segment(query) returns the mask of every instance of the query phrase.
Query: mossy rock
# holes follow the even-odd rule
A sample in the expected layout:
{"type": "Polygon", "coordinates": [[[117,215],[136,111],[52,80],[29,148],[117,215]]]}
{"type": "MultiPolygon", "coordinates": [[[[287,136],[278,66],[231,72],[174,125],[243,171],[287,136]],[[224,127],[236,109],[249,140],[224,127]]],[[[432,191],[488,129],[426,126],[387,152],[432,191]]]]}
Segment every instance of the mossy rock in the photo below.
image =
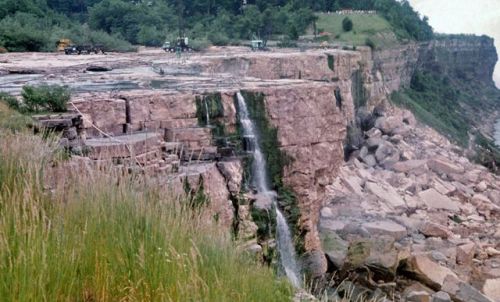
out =
{"type": "Polygon", "coordinates": [[[322,249],[325,253],[330,261],[338,268],[342,268],[343,265],[348,253],[349,243],[345,241],[341,238],[335,232],[329,231],[320,231],[320,238],[322,249]]]}

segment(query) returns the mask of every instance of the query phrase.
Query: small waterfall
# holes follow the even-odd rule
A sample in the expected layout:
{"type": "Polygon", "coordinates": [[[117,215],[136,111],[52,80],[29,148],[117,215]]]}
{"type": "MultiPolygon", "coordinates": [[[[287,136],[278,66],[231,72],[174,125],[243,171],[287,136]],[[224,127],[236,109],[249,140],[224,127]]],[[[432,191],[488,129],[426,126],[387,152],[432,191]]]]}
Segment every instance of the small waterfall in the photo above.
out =
{"type": "Polygon", "coordinates": [[[273,206],[276,212],[277,228],[277,247],[279,252],[280,262],[283,269],[286,275],[290,281],[295,287],[299,288],[301,283],[299,269],[296,260],[295,250],[292,242],[291,233],[285,218],[279,209],[274,194],[269,188],[269,184],[266,169],[266,162],[261,150],[257,132],[255,130],[255,126],[249,115],[248,109],[244,98],[239,91],[237,96],[239,111],[239,120],[243,128],[245,143],[252,147],[247,150],[252,152],[254,159],[252,162],[252,172],[254,184],[259,194],[264,194],[273,200],[273,206]]]}
{"type": "Polygon", "coordinates": [[[208,104],[206,99],[204,99],[204,103],[206,116],[206,126],[210,126],[210,117],[208,108],[208,104]]]}

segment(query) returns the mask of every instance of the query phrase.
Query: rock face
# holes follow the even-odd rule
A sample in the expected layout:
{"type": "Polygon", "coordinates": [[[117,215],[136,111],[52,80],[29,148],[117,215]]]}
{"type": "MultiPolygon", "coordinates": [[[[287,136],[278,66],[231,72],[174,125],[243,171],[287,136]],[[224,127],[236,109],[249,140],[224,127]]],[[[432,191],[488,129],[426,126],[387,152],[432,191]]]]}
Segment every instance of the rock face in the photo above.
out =
{"type": "Polygon", "coordinates": [[[316,228],[321,202],[325,196],[326,186],[332,182],[343,160],[342,142],[345,135],[346,123],[353,118],[353,110],[349,81],[341,85],[341,91],[345,91],[344,98],[345,105],[338,107],[336,103],[334,90],[328,85],[310,85],[288,89],[267,89],[263,91],[270,122],[278,129],[278,140],[281,150],[293,159],[284,172],[284,182],[291,187],[298,196],[302,228],[307,231],[305,238],[305,246],[307,250],[314,250],[319,248],[318,234],[316,228]],[[308,100],[315,99],[313,103],[308,100]]]}
{"type": "MultiPolygon", "coordinates": [[[[419,125],[411,113],[390,106],[387,100],[390,93],[402,87],[408,87],[416,67],[438,68],[457,75],[485,80],[491,76],[493,57],[489,40],[473,39],[471,43],[449,40],[420,45],[410,43],[393,48],[374,51],[361,47],[358,52],[336,50],[276,53],[242,53],[226,56],[195,56],[183,66],[167,66],[172,70],[161,76],[153,72],[128,75],[139,78],[134,89],[119,91],[78,92],[73,98],[71,108],[84,120],[78,135],[88,138],[87,143],[92,148],[88,156],[93,161],[107,161],[126,170],[137,165],[145,175],[151,172],[184,195],[187,186],[194,191],[201,189],[209,201],[205,213],[207,221],[217,221],[226,231],[237,227],[240,238],[251,241],[251,250],[261,254],[274,244],[254,241],[259,227],[252,219],[253,209],[269,210],[270,198],[246,195],[244,163],[246,159],[239,142],[232,141],[231,136],[237,136],[237,109],[234,103],[235,94],[241,90],[264,95],[266,119],[276,130],[278,146],[289,160],[281,175],[283,183],[294,190],[300,215],[298,222],[312,276],[320,278],[327,270],[337,269],[347,276],[370,268],[374,272],[375,280],[365,280],[374,288],[392,287],[400,264],[406,263],[406,279],[417,280],[436,290],[441,290],[457,301],[487,301],[474,286],[481,287],[486,295],[496,296],[495,283],[498,278],[498,240],[500,231],[497,227],[500,202],[500,179],[457,154],[457,147],[431,129],[419,125]],[[345,152],[343,144],[356,123],[362,123],[364,128],[354,135],[351,153],[345,152]],[[112,144],[103,140],[101,131],[117,136],[122,134],[129,144],[112,144]],[[485,63],[475,67],[470,56],[485,56],[485,63]],[[132,140],[145,133],[153,133],[150,138],[132,140]],[[206,97],[214,97],[214,103],[206,103],[206,97]],[[355,113],[362,106],[365,114],[355,113]]],[[[446,296],[423,288],[411,291],[410,299],[446,300],[446,296]]],[[[113,74],[118,68],[113,64],[114,71],[101,76],[100,80],[119,81],[113,74]]],[[[77,75],[96,81],[93,75],[77,75]]],[[[68,137],[74,137],[74,131],[67,130],[68,137]]],[[[62,69],[68,72],[77,67],[62,69]]]]}
{"type": "Polygon", "coordinates": [[[463,78],[467,80],[478,80],[484,83],[493,84],[492,75],[498,58],[492,39],[486,36],[478,37],[473,36],[469,37],[455,37],[450,37],[432,41],[426,45],[422,46],[421,53],[418,64],[424,68],[429,69],[433,69],[441,73],[447,73],[459,78],[463,78]]]}

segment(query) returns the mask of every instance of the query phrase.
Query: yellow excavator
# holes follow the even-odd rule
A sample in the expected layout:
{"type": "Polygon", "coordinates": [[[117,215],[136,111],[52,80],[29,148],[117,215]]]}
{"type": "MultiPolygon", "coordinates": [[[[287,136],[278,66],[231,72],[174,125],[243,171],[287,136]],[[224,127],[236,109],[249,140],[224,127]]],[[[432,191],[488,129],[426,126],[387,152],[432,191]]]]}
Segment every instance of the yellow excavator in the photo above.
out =
{"type": "Polygon", "coordinates": [[[64,39],[60,39],[57,43],[57,51],[60,52],[64,52],[66,48],[68,48],[71,44],[72,46],[72,41],[70,39],[62,38],[64,39]]]}

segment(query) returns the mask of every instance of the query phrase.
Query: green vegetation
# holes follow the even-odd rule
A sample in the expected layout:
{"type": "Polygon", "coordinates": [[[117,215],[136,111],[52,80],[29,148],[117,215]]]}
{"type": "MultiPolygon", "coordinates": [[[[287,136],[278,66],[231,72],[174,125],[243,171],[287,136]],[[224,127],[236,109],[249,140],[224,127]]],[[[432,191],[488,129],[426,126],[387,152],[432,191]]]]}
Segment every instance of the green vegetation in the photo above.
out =
{"type": "Polygon", "coordinates": [[[21,114],[15,110],[11,109],[9,105],[5,103],[4,99],[2,94],[0,94],[0,128],[2,129],[9,130],[14,133],[24,130],[28,127],[32,125],[32,121],[30,117],[21,114]]]}
{"type": "MultiPolygon", "coordinates": [[[[188,35],[192,44],[198,48],[209,44],[224,45],[258,37],[266,41],[271,38],[279,40],[289,39],[295,41],[317,18],[313,12],[323,12],[346,8],[369,10],[378,10],[380,15],[388,21],[392,30],[401,38],[427,40],[432,37],[432,30],[426,20],[422,20],[406,1],[400,2],[396,0],[336,0],[332,1],[280,0],[265,1],[261,0],[249,0],[247,5],[243,5],[243,1],[226,0],[220,1],[192,0],[137,1],[127,0],[81,0],[76,2],[68,0],[4,0],[0,5],[0,47],[5,47],[10,51],[52,51],[60,38],[68,38],[77,43],[84,44],[103,44],[105,49],[123,51],[133,50],[130,44],[139,44],[151,46],[159,46],[166,40],[172,40],[181,35],[188,35]]],[[[363,32],[363,21],[350,15],[354,25],[354,31],[363,32]]],[[[364,43],[366,36],[364,36],[355,43],[364,43]]],[[[377,32],[377,27],[372,27],[373,34],[377,32]]],[[[281,45],[287,45],[285,40],[281,45]]]]}
{"type": "Polygon", "coordinates": [[[0,101],[8,105],[11,109],[21,113],[29,114],[43,112],[43,111],[58,112],[65,112],[67,109],[67,104],[70,99],[70,92],[67,87],[56,85],[44,85],[36,86],[24,85],[22,91],[22,102],[15,97],[6,93],[0,93],[0,101]]]}
{"type": "Polygon", "coordinates": [[[24,1],[20,3],[16,0],[7,0],[0,3],[0,47],[4,47],[10,51],[54,51],[59,40],[63,38],[70,38],[74,43],[83,44],[99,44],[109,51],[129,51],[134,49],[129,42],[125,41],[114,33],[110,34],[101,30],[97,30],[91,29],[86,25],[75,22],[68,17],[57,13],[53,11],[40,3],[45,1],[38,1],[38,6],[28,1],[24,1]],[[6,5],[14,7],[13,9],[5,9],[6,5]],[[33,4],[24,6],[21,4],[33,4]]]}
{"type": "Polygon", "coordinates": [[[342,25],[343,31],[348,32],[352,30],[353,28],[353,24],[352,20],[348,17],[345,17],[342,21],[342,25]]]}
{"type": "Polygon", "coordinates": [[[469,83],[469,87],[476,88],[464,88],[466,84],[461,81],[455,82],[447,75],[429,71],[425,72],[419,71],[413,76],[410,89],[406,89],[392,94],[391,100],[396,104],[412,111],[418,120],[432,127],[453,141],[462,146],[469,146],[469,134],[475,135],[475,146],[476,155],[474,159],[479,163],[484,165],[497,173],[500,165],[500,150],[492,140],[488,139],[477,130],[480,126],[481,121],[477,120],[478,114],[477,106],[482,106],[485,111],[500,98],[498,91],[494,88],[483,86],[479,83],[469,83]]]}
{"type": "Polygon", "coordinates": [[[67,175],[63,188],[56,187],[49,193],[43,180],[50,179],[51,167],[65,164],[54,155],[54,144],[31,134],[19,133],[15,135],[0,128],[0,241],[2,245],[0,252],[0,295],[4,301],[290,301],[293,290],[285,280],[278,279],[269,268],[260,265],[248,255],[240,252],[217,226],[200,218],[196,212],[169,194],[122,178],[119,184],[108,175],[92,174],[67,175]]]}
{"type": "Polygon", "coordinates": [[[67,87],[56,85],[46,85],[34,86],[24,85],[22,92],[23,102],[16,105],[17,109],[22,112],[35,113],[42,111],[61,112],[65,112],[67,109],[67,104],[70,99],[70,92],[67,87]]]}
{"type": "Polygon", "coordinates": [[[345,17],[341,15],[320,13],[318,17],[317,25],[318,31],[329,33],[331,41],[338,41],[348,43],[354,45],[365,45],[367,40],[369,39],[373,42],[387,47],[398,43],[397,37],[396,37],[390,24],[385,19],[378,15],[357,15],[353,14],[348,16],[353,24],[352,30],[346,31],[343,27],[343,21],[345,17]]]}
{"type": "Polygon", "coordinates": [[[420,120],[439,131],[453,140],[464,146],[468,144],[468,132],[470,129],[470,123],[466,123],[467,119],[465,112],[458,104],[468,98],[464,93],[453,86],[449,78],[445,75],[440,75],[428,72],[417,71],[414,75],[411,82],[411,88],[394,94],[392,99],[396,104],[405,106],[413,111],[420,120]]]}
{"type": "Polygon", "coordinates": [[[443,104],[438,105],[437,111],[433,109],[431,103],[427,102],[428,97],[433,97],[428,95],[422,95],[411,90],[404,90],[392,94],[391,99],[395,104],[408,109],[413,112],[416,118],[423,123],[435,129],[439,132],[463,146],[467,145],[467,131],[469,127],[466,123],[458,124],[454,121],[461,122],[463,117],[457,117],[456,110],[454,105],[451,106],[450,111],[445,110],[447,105],[443,104]],[[411,98],[413,94],[416,99],[411,98]]]}

